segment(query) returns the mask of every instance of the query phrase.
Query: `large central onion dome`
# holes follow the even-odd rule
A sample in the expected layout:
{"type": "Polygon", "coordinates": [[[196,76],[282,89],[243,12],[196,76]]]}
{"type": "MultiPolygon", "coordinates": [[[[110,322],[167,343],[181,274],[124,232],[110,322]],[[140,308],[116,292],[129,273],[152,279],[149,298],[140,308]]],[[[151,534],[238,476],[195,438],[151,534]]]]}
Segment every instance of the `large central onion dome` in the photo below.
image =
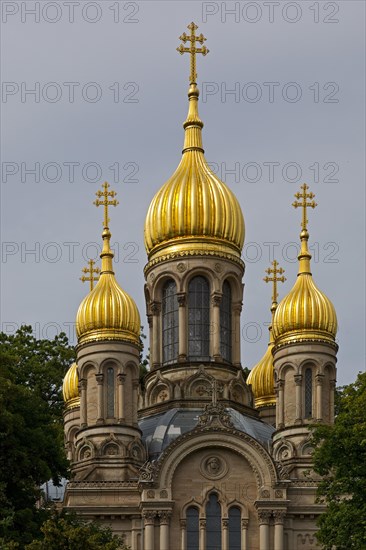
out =
{"type": "Polygon", "coordinates": [[[159,260],[187,254],[202,255],[212,254],[227,257],[239,262],[244,241],[244,218],[239,204],[234,194],[211,170],[204,156],[201,133],[203,125],[198,113],[198,102],[199,92],[196,84],[192,82],[189,89],[189,112],[184,124],[185,138],[182,159],[175,172],[157,193],[150,204],[145,223],[145,245],[148,255],[149,261],[154,263],[159,260]]]}

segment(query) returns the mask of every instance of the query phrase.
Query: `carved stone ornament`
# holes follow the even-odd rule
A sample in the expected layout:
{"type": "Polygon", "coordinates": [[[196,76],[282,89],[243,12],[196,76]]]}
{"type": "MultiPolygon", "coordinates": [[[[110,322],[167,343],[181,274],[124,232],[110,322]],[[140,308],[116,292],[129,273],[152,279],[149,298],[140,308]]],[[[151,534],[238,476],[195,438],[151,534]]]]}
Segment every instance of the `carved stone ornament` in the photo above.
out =
{"type": "Polygon", "coordinates": [[[269,491],[265,489],[266,490],[262,490],[261,492],[261,496],[262,498],[266,498],[266,499],[270,498],[270,493],[269,491]]]}
{"type": "Polygon", "coordinates": [[[223,269],[222,264],[221,264],[217,262],[216,264],[215,262],[214,268],[217,273],[221,273],[223,269]]]}
{"type": "Polygon", "coordinates": [[[275,498],[279,498],[282,499],[283,497],[283,491],[278,489],[276,490],[275,491],[275,498]]]}
{"type": "Polygon", "coordinates": [[[233,423],[230,417],[230,415],[226,410],[224,405],[220,403],[213,404],[213,403],[207,404],[203,413],[199,417],[199,427],[210,426],[221,426],[229,428],[233,428],[233,423]]]}
{"type": "Polygon", "coordinates": [[[168,491],[164,489],[165,490],[161,490],[160,493],[160,498],[167,498],[168,496],[168,491]]]}
{"type": "Polygon", "coordinates": [[[155,491],[153,490],[148,490],[147,493],[147,498],[152,499],[156,498],[155,497],[155,491]]]}
{"type": "Polygon", "coordinates": [[[227,463],[223,458],[216,455],[208,455],[203,458],[200,465],[200,470],[203,476],[209,479],[219,479],[223,477],[227,473],[228,469],[227,463]]]}
{"type": "Polygon", "coordinates": [[[276,460],[277,469],[279,473],[281,479],[288,479],[289,477],[289,470],[279,459],[277,462],[276,460]]]}
{"type": "Polygon", "coordinates": [[[186,271],[187,267],[186,263],[182,262],[179,262],[177,265],[177,271],[180,273],[184,273],[182,272],[186,271]]]}
{"type": "Polygon", "coordinates": [[[142,482],[151,482],[155,480],[157,467],[154,463],[147,461],[139,470],[140,474],[139,481],[142,482]]]}

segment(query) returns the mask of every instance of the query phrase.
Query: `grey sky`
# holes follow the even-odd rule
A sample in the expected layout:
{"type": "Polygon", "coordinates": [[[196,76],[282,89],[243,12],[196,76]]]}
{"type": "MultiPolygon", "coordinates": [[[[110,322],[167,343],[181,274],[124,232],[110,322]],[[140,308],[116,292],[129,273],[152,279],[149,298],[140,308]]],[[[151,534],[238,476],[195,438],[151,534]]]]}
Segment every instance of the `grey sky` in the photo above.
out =
{"type": "Polygon", "coordinates": [[[174,50],[180,43],[178,38],[192,19],[207,38],[208,57],[198,59],[198,80],[201,91],[200,114],[203,120],[206,157],[239,198],[246,224],[246,245],[242,256],[246,264],[244,304],[242,316],[242,363],[251,369],[266,350],[271,288],[262,281],[272,250],[286,272],[287,282],[279,288],[281,299],[294,285],[297,268],[293,243],[298,241],[301,213],[292,209],[293,195],[305,180],[316,195],[318,207],[309,213],[310,242],[313,253],[312,269],[315,282],[334,302],[339,320],[339,344],[338,383],[350,383],[364,367],[365,301],[364,66],[364,1],[322,2],[120,2],[105,0],[97,2],[2,2],[2,222],[1,329],[11,331],[22,323],[33,324],[41,337],[53,336],[58,326],[68,332],[87,288],[78,279],[89,257],[96,256],[96,248],[87,243],[101,242],[102,212],[93,206],[94,193],[106,179],[118,193],[120,205],[111,212],[112,242],[119,243],[115,267],[118,282],[135,298],[146,330],[143,269],[147,259],[142,240],[145,215],[152,197],[175,169],[179,161],[183,140],[182,123],[186,117],[189,59],[174,50]],[[25,171],[39,163],[39,181],[25,171]],[[38,97],[24,93],[40,84],[38,97]],[[24,253],[33,248],[37,254],[24,253]]]}

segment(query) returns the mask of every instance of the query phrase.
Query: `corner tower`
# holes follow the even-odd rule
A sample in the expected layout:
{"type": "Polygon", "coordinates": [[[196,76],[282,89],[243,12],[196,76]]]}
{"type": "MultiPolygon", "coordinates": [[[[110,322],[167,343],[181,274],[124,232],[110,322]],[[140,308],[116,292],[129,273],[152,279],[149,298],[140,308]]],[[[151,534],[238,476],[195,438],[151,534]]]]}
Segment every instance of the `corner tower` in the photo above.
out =
{"type": "Polygon", "coordinates": [[[312,447],[309,441],[309,425],[315,422],[330,424],[334,422],[334,396],[336,377],[336,355],[338,347],[335,341],[337,330],[337,318],[333,304],[325,294],[318,289],[312,277],[310,262],[311,258],[308,247],[309,234],[307,227],[307,208],[315,208],[314,194],[308,191],[308,185],[302,184],[300,192],[295,194],[296,201],[292,204],[296,208],[302,208],[302,229],[300,234],[301,248],[298,258],[299,266],[297,279],[291,291],[279,304],[274,315],[273,326],[274,346],[273,351],[276,391],[276,431],[273,437],[273,446],[274,458],[285,465],[291,477],[300,478],[303,472],[311,466],[312,447]]]}
{"type": "Polygon", "coordinates": [[[146,378],[146,388],[143,406],[146,414],[174,406],[202,406],[202,402],[211,400],[206,385],[217,380],[223,384],[222,399],[245,408],[250,404],[250,392],[246,386],[242,374],[240,356],[240,314],[242,306],[244,265],[240,257],[244,241],[244,219],[239,203],[230,189],[212,172],[205,159],[202,138],[203,123],[198,114],[199,91],[196,80],[196,53],[207,54],[204,35],[195,35],[197,26],[192,22],[188,27],[190,34],[183,33],[180,39],[190,47],[180,45],[177,49],[180,54],[189,53],[191,60],[188,115],[183,125],[185,134],[182,158],[175,172],[155,195],[148,210],[145,223],[145,244],[149,260],[145,268],[145,297],[150,330],[150,353],[151,369],[146,378]]]}
{"type": "Polygon", "coordinates": [[[83,279],[91,281],[91,290],[81,303],[76,317],[77,347],[77,360],[65,378],[64,393],[67,404],[64,429],[77,416],[78,426],[72,424],[73,432],[68,431],[67,439],[71,463],[72,479],[68,486],[65,499],[66,506],[79,506],[78,482],[86,483],[85,490],[93,491],[93,483],[97,481],[110,482],[122,482],[137,478],[139,468],[146,458],[137,421],[140,337],[140,316],[135,302],[117,283],[113,268],[113,253],[110,247],[111,234],[109,228],[108,207],[117,205],[114,191],[109,191],[109,185],[105,183],[102,190],[97,192],[96,206],[104,206],[103,239],[100,275],[97,284],[93,288],[94,272],[100,272],[91,266],[86,270],[91,276],[83,279]],[[70,416],[75,407],[77,412],[70,416]]]}

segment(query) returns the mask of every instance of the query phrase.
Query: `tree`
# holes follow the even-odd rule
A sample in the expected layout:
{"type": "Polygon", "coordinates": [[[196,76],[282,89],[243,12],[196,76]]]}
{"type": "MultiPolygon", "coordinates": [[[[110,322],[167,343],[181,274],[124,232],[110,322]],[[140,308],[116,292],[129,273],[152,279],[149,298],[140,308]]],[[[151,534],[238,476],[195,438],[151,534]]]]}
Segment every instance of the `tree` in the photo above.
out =
{"type": "Polygon", "coordinates": [[[69,471],[63,445],[62,410],[62,379],[74,356],[74,350],[68,346],[67,337],[62,334],[51,340],[37,340],[32,334],[31,327],[23,327],[14,335],[0,334],[0,516],[0,545],[11,548],[10,543],[18,543],[20,548],[32,541],[39,531],[39,525],[47,518],[48,511],[36,506],[41,495],[40,486],[51,478],[56,485],[69,471]]]}
{"type": "Polygon", "coordinates": [[[314,455],[314,470],[323,477],[318,490],[318,499],[327,505],[326,511],[320,518],[318,522],[319,530],[317,536],[319,541],[325,550],[364,550],[366,546],[366,373],[360,373],[355,383],[342,388],[337,400],[337,415],[333,426],[317,426],[313,428],[313,438],[316,448],[314,455]]]}
{"type": "Polygon", "coordinates": [[[41,540],[36,540],[26,546],[26,550],[127,550],[129,549],[125,546],[121,537],[112,534],[111,530],[95,522],[87,522],[80,519],[75,515],[64,512],[58,513],[53,511],[52,516],[42,525],[41,530],[43,536],[41,540]]]}

